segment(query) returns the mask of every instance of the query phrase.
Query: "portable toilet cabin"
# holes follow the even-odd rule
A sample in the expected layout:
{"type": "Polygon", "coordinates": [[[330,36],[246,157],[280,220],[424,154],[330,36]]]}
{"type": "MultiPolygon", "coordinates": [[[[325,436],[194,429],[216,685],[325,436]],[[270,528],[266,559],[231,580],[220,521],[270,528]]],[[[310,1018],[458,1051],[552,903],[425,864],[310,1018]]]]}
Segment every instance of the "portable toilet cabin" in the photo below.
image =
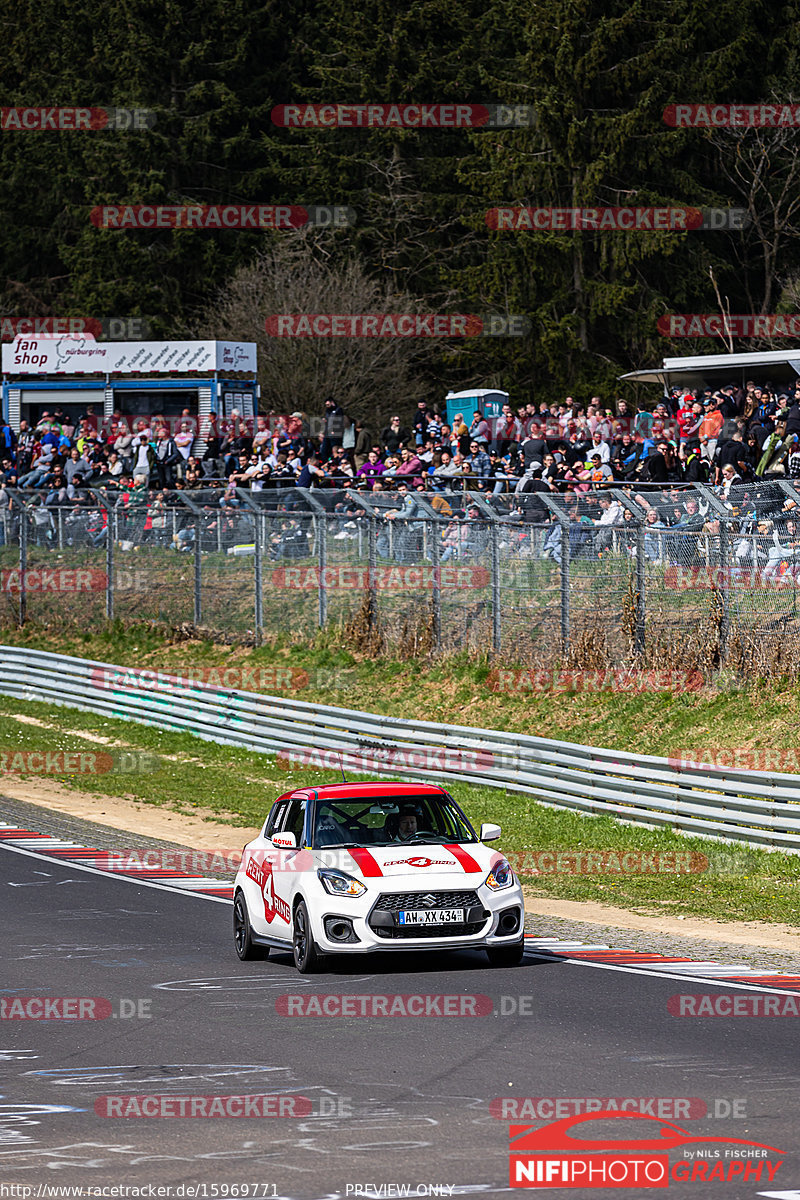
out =
{"type": "Polygon", "coordinates": [[[454,418],[457,413],[461,412],[467,425],[471,424],[473,413],[479,409],[490,423],[490,427],[494,428],[492,421],[501,415],[503,405],[509,403],[509,396],[507,392],[494,389],[473,389],[459,392],[448,392],[446,399],[446,413],[447,423],[452,427],[454,418]]]}

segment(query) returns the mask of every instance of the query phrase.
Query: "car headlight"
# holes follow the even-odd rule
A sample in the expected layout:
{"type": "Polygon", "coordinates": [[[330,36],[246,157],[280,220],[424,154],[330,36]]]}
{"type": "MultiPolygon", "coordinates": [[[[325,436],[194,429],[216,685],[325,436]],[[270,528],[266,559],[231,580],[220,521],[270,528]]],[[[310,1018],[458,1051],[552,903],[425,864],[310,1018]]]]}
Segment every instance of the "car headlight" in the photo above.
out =
{"type": "Polygon", "coordinates": [[[328,893],[335,895],[356,897],[364,894],[367,889],[363,883],[354,877],[340,870],[332,868],[320,868],[317,872],[319,878],[328,893]]]}
{"type": "Polygon", "coordinates": [[[494,890],[498,890],[509,887],[513,884],[514,880],[513,872],[510,865],[507,860],[504,858],[497,862],[492,871],[490,872],[485,881],[486,886],[494,890]]]}

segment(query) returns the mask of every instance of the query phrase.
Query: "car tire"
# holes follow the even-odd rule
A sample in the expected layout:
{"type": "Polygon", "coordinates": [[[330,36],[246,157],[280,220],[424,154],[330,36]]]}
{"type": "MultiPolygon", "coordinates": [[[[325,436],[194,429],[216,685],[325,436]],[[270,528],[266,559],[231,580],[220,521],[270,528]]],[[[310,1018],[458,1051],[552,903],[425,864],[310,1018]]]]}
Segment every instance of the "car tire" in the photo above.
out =
{"type": "Polygon", "coordinates": [[[319,954],[313,940],[310,920],[307,907],[304,901],[300,900],[294,912],[292,947],[293,958],[297,971],[304,974],[316,973],[321,968],[323,961],[323,956],[319,954]]]}
{"type": "Polygon", "coordinates": [[[521,940],[514,944],[494,947],[487,949],[487,956],[492,967],[511,967],[519,965],[522,961],[524,952],[524,941],[521,940]]]}
{"type": "Polygon", "coordinates": [[[242,891],[236,893],[234,902],[233,915],[234,945],[239,959],[243,961],[265,959],[269,956],[269,948],[255,944],[252,939],[252,933],[246,904],[242,891]]]}

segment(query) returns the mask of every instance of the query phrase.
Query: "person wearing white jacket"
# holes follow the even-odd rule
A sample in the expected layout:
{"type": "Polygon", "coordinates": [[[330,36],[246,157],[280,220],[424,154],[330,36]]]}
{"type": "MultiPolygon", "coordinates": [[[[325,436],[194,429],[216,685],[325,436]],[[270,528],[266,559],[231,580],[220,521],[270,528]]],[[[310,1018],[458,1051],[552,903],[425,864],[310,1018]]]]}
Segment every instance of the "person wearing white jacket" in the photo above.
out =
{"type": "Polygon", "coordinates": [[[613,543],[612,527],[619,526],[623,523],[623,515],[622,506],[608,495],[600,495],[600,501],[601,515],[596,521],[598,532],[595,537],[595,548],[599,551],[610,548],[613,543]]]}

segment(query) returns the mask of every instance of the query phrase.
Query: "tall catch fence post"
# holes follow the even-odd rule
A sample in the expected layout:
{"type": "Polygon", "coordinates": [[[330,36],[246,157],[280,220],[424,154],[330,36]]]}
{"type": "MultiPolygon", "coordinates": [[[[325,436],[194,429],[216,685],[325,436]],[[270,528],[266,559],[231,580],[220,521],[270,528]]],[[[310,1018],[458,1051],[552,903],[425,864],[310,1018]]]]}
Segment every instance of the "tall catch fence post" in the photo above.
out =
{"type": "Polygon", "coordinates": [[[19,627],[25,626],[27,611],[27,582],[28,518],[28,509],[24,501],[21,505],[20,524],[19,567],[20,588],[19,599],[19,627]]]}
{"type": "Polygon", "coordinates": [[[353,489],[347,489],[346,494],[349,499],[356,504],[365,512],[368,523],[367,549],[368,563],[366,597],[368,625],[371,631],[377,621],[378,611],[378,602],[377,598],[378,586],[378,525],[379,511],[367,496],[353,489]]]}
{"type": "Polygon", "coordinates": [[[263,629],[263,560],[264,526],[265,516],[257,507],[253,513],[254,525],[254,543],[255,609],[254,615],[255,621],[255,636],[257,644],[261,644],[263,629]]]}
{"type": "MultiPolygon", "coordinates": [[[[195,626],[200,626],[202,619],[202,549],[203,521],[208,519],[208,513],[184,491],[181,495],[181,504],[190,511],[193,517],[192,527],[194,532],[193,543],[194,560],[193,583],[193,618],[195,626]]],[[[217,529],[219,526],[219,518],[216,519],[217,529]]]]}
{"type": "Polygon", "coordinates": [[[646,580],[645,557],[645,534],[643,525],[638,524],[636,528],[636,577],[635,606],[635,625],[634,644],[635,652],[639,655],[644,655],[646,647],[646,580]]]}
{"type": "Polygon", "coordinates": [[[426,496],[415,496],[418,508],[427,516],[424,525],[425,532],[423,556],[431,561],[433,572],[432,580],[431,613],[433,642],[434,650],[438,652],[442,645],[442,602],[441,579],[441,541],[439,527],[441,519],[439,514],[426,496]]]}
{"type": "Polygon", "coordinates": [[[490,526],[491,564],[492,621],[493,641],[493,650],[498,654],[502,647],[501,606],[500,571],[499,536],[497,523],[493,522],[490,526]]]}
{"type": "MultiPolygon", "coordinates": [[[[106,582],[105,596],[106,604],[106,619],[112,621],[114,617],[115,599],[115,579],[114,575],[115,559],[111,509],[108,499],[104,492],[97,488],[90,488],[90,491],[105,514],[106,582]]],[[[59,547],[60,549],[61,526],[60,522],[61,506],[59,506],[59,547]]]]}
{"type": "Polygon", "coordinates": [[[570,568],[571,552],[570,533],[571,521],[560,506],[546,493],[539,493],[538,497],[557,518],[561,531],[560,594],[561,604],[560,609],[561,640],[562,654],[569,654],[571,633],[570,624],[570,568]]]}
{"type": "Polygon", "coordinates": [[[249,490],[237,487],[235,492],[243,505],[248,509],[252,516],[254,535],[254,634],[256,645],[260,644],[262,639],[263,623],[263,523],[265,516],[261,507],[253,498],[253,494],[249,490]]]}
{"type": "Polygon", "coordinates": [[[432,611],[434,648],[437,652],[441,650],[442,643],[441,616],[441,548],[437,525],[434,521],[431,525],[430,549],[433,568],[432,595],[432,611]]]}
{"type": "Polygon", "coordinates": [[[647,614],[646,597],[647,582],[644,520],[646,515],[644,510],[619,489],[610,489],[611,493],[615,498],[634,518],[635,530],[635,575],[633,580],[634,620],[633,640],[634,650],[637,655],[644,655],[646,648],[646,618],[647,614]]]}
{"type": "MultiPolygon", "coordinates": [[[[732,531],[731,526],[734,519],[733,512],[708,485],[696,483],[696,487],[708,504],[709,514],[713,513],[719,527],[718,582],[717,589],[720,606],[719,635],[719,649],[720,663],[724,664],[727,654],[731,623],[731,586],[733,557],[732,552],[732,531]]],[[[713,566],[713,551],[709,559],[709,566],[713,566]]],[[[756,573],[758,566],[757,561],[754,565],[756,573]]]]}
{"type": "Polygon", "coordinates": [[[368,591],[369,625],[373,627],[377,619],[377,517],[374,513],[369,516],[368,570],[368,591]]]}
{"type": "Polygon", "coordinates": [[[115,585],[114,572],[114,543],[111,516],[111,511],[104,502],[104,507],[106,518],[106,584],[106,616],[109,621],[113,621],[114,615],[114,589],[115,585]]]}
{"type": "Polygon", "coordinates": [[[317,525],[317,552],[319,585],[318,608],[318,622],[319,628],[324,629],[327,623],[328,611],[327,576],[328,546],[328,523],[326,514],[318,513],[315,518],[317,525]]]}
{"type": "Polygon", "coordinates": [[[199,626],[202,620],[202,554],[201,547],[202,527],[200,515],[196,513],[194,523],[194,569],[193,590],[194,625],[199,626]]]}
{"type": "Polygon", "coordinates": [[[492,647],[495,654],[502,649],[502,623],[500,566],[498,515],[480,492],[469,492],[469,502],[476,505],[489,525],[490,578],[492,617],[492,647]]]}

